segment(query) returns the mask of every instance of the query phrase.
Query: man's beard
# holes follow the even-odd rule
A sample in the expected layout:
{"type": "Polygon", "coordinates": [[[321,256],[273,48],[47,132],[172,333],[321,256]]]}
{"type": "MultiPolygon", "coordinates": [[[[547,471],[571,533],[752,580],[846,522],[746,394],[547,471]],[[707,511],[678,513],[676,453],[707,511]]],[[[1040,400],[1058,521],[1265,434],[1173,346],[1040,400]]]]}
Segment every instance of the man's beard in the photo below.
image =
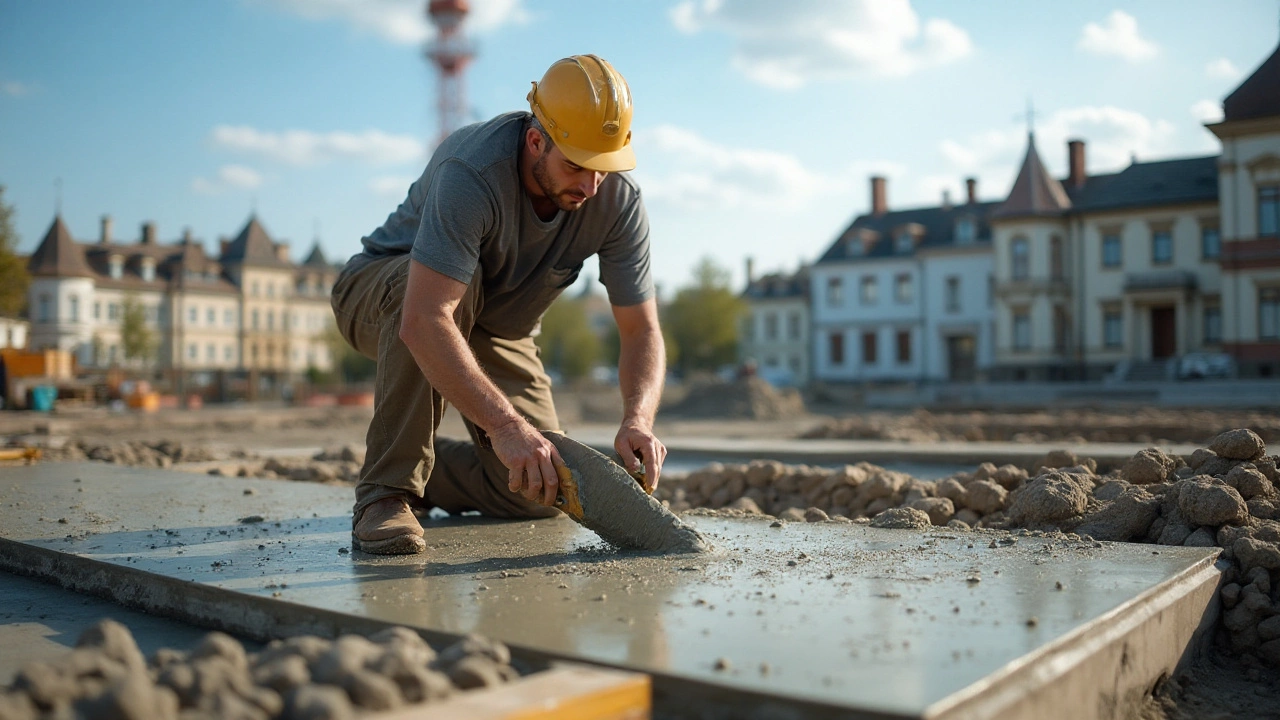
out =
{"type": "Polygon", "coordinates": [[[550,153],[548,152],[537,159],[532,167],[532,173],[543,194],[556,205],[558,209],[569,212],[579,209],[586,199],[569,191],[556,188],[548,171],[546,165],[550,153]]]}

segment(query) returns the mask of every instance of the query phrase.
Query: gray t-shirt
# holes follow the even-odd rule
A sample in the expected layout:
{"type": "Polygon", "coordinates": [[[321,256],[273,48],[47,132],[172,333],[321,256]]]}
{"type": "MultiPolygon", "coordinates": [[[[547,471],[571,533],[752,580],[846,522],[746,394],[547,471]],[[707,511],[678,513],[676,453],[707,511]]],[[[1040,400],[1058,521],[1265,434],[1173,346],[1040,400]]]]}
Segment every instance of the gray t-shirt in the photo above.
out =
{"type": "Polygon", "coordinates": [[[517,162],[529,112],[515,112],[457,130],[439,146],[421,177],[410,187],[407,197],[381,227],[362,240],[364,250],[351,261],[410,252],[412,259],[463,283],[470,283],[475,272],[481,273],[485,302],[476,324],[497,337],[516,339],[534,334],[541,317],[557,296],[576,280],[585,259],[598,253],[601,280],[613,306],[637,305],[655,295],[650,269],[648,219],[637,184],[626,174],[612,173],[601,183],[597,194],[574,212],[559,211],[549,222],[539,219],[521,185],[517,162]]]}

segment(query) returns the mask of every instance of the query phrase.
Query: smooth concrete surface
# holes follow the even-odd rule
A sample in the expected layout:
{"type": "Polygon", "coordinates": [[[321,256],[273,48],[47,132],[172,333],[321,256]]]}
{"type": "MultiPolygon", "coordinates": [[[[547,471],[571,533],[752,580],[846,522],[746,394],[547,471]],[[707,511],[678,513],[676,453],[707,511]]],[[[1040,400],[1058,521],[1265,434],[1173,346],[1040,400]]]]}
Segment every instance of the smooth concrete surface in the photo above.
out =
{"type": "MultiPolygon", "coordinates": [[[[225,621],[289,623],[290,614],[388,621],[446,633],[482,632],[526,649],[653,672],[658,708],[666,714],[696,716],[1018,717],[1097,717],[1173,669],[1206,612],[1219,576],[1213,550],[1096,543],[982,533],[882,530],[851,524],[788,524],[774,528],[768,519],[687,518],[719,548],[707,556],[650,556],[616,553],[570,521],[502,522],[456,517],[426,522],[428,552],[422,556],[384,558],[348,553],[350,488],[226,478],[71,462],[0,470],[0,535],[44,557],[72,558],[101,585],[134,583],[133,595],[146,595],[148,579],[167,593],[199,595],[205,616],[219,613],[219,602],[257,600],[249,611],[223,612],[225,621]],[[1075,705],[1035,701],[1063,693],[1079,699],[1075,705]]],[[[3,562],[20,571],[24,556],[6,545],[3,562]]]]}

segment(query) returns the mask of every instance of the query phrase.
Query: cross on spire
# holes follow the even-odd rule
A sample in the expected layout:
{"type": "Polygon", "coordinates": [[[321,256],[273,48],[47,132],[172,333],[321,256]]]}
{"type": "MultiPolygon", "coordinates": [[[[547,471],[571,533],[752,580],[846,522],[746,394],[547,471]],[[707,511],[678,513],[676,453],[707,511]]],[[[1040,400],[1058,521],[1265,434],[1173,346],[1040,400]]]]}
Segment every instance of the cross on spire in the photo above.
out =
{"type": "Polygon", "coordinates": [[[1035,110],[1032,99],[1028,97],[1027,104],[1027,108],[1025,117],[1029,136],[1033,136],[1035,119],[1038,114],[1035,110]]]}

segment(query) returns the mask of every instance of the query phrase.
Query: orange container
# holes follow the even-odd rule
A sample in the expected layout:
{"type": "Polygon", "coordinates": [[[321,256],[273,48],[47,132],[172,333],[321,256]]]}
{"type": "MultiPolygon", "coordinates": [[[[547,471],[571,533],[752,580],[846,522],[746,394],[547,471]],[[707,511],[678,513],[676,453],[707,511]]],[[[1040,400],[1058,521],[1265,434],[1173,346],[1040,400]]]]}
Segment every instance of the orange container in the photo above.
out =
{"type": "Polygon", "coordinates": [[[157,392],[138,392],[131,395],[127,398],[127,404],[130,408],[144,412],[154,412],[160,408],[160,394],[157,392]]]}

